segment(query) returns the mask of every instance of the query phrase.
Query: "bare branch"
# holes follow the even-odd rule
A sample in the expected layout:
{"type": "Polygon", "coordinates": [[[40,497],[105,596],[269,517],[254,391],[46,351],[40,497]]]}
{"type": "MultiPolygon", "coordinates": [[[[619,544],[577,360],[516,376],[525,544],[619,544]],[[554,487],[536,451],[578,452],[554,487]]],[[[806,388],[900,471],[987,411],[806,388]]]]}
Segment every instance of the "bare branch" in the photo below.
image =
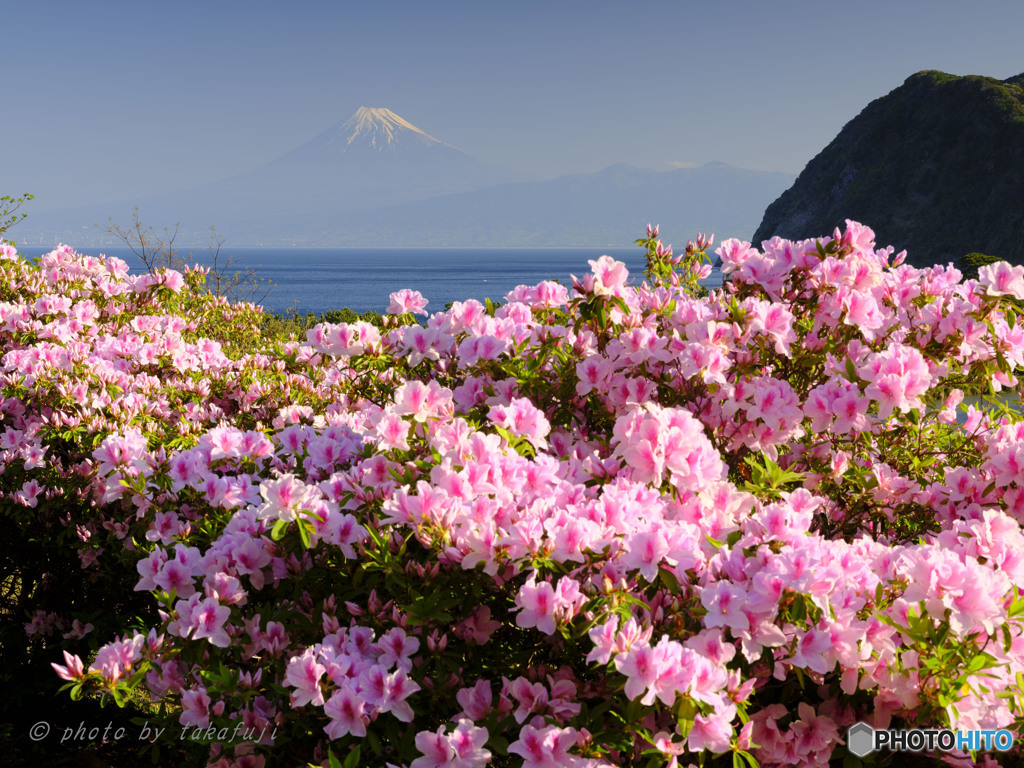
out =
{"type": "MultiPolygon", "coordinates": [[[[151,274],[165,268],[183,271],[187,265],[196,261],[191,251],[186,259],[179,256],[174,245],[181,224],[176,224],[173,232],[165,227],[162,238],[155,234],[152,227],[143,226],[136,206],[133,210],[131,224],[125,228],[111,220],[102,230],[116,238],[132,251],[151,274]]],[[[221,250],[225,240],[212,226],[208,251],[209,272],[206,277],[206,290],[213,295],[225,297],[232,302],[249,302],[258,304],[266,299],[273,287],[273,283],[258,276],[257,269],[252,267],[231,271],[237,260],[231,257],[222,260],[221,250]]]]}

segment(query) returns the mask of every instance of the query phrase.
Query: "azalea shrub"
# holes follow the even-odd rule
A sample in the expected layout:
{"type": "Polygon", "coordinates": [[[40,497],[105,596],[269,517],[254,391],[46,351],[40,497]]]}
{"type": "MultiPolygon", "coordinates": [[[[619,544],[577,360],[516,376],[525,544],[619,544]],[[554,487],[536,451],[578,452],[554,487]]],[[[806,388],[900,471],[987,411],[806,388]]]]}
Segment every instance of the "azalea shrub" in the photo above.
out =
{"type": "MultiPolygon", "coordinates": [[[[870,228],[851,222],[828,238],[721,243],[722,288],[706,291],[711,239],[702,236],[677,256],[648,228],[645,280],[604,256],[569,288],[553,282],[518,287],[500,305],[468,299],[432,316],[415,290],[396,292],[383,322],[320,323],[303,340],[267,338],[257,306],[229,304],[199,290],[203,270],[132,276],[118,259],[89,259],[63,247],[33,262],[0,251],[0,319],[3,342],[3,514],[24,540],[4,578],[29,657],[45,656],[74,700],[96,697],[145,713],[136,725],[165,735],[139,750],[185,749],[188,764],[218,766],[308,765],[425,768],[860,764],[844,747],[850,725],[1021,730],[1024,700],[1024,426],[1015,407],[1024,335],[1013,301],[1024,299],[1024,268],[990,263],[968,281],[952,266],[918,270],[875,242],[870,228]]],[[[951,753],[958,766],[981,756],[951,753]]]]}

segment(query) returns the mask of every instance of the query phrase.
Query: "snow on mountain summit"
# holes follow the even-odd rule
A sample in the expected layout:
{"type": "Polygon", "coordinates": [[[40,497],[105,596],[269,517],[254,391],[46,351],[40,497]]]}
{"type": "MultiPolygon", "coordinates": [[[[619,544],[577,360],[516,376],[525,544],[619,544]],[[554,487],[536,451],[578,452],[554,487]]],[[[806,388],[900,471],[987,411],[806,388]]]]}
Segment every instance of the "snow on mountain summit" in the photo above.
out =
{"type": "Polygon", "coordinates": [[[412,138],[423,145],[444,144],[388,109],[361,107],[341,126],[341,131],[348,134],[346,142],[350,147],[355,142],[374,149],[381,150],[396,145],[403,139],[412,138]]]}

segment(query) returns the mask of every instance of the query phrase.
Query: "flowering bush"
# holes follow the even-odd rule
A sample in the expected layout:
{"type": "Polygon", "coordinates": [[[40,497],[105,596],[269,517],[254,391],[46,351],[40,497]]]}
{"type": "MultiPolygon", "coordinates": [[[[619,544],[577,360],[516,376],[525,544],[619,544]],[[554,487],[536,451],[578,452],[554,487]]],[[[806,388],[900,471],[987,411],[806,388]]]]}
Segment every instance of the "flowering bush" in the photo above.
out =
{"type": "Polygon", "coordinates": [[[200,765],[326,764],[469,768],[477,766],[820,765],[845,757],[844,732],[852,723],[1020,730],[1024,700],[1024,601],[1016,587],[1024,578],[1024,426],[1012,412],[963,407],[965,392],[1015,392],[1024,336],[1011,300],[1024,298],[1024,279],[1009,265],[996,265],[965,282],[954,268],[912,269],[860,224],[827,238],[720,245],[723,289],[700,295],[709,239],[702,237],[677,258],[648,230],[649,283],[631,282],[624,265],[604,256],[569,290],[553,281],[515,289],[500,307],[468,300],[416,323],[426,304],[414,290],[394,294],[385,323],[320,324],[303,343],[263,339],[255,306],[231,305],[195,290],[202,272],[131,276],[117,259],[89,259],[62,247],[32,264],[3,249],[2,274],[4,515],[48,556],[20,563],[18,598],[34,653],[48,653],[74,699],[96,691],[122,704],[141,693],[157,704],[149,716],[200,765]],[[54,580],[55,557],[79,590],[54,580]]]}

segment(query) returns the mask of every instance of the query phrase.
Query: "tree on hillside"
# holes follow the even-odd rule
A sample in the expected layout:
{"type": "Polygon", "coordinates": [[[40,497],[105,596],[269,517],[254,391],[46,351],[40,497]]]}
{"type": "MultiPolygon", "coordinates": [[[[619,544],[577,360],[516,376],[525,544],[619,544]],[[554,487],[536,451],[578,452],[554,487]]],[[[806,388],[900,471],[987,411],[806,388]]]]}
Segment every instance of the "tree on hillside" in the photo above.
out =
{"type": "Polygon", "coordinates": [[[961,270],[965,279],[977,279],[979,268],[1003,260],[999,257],[977,252],[973,252],[964,256],[961,261],[962,265],[961,270]]]}

